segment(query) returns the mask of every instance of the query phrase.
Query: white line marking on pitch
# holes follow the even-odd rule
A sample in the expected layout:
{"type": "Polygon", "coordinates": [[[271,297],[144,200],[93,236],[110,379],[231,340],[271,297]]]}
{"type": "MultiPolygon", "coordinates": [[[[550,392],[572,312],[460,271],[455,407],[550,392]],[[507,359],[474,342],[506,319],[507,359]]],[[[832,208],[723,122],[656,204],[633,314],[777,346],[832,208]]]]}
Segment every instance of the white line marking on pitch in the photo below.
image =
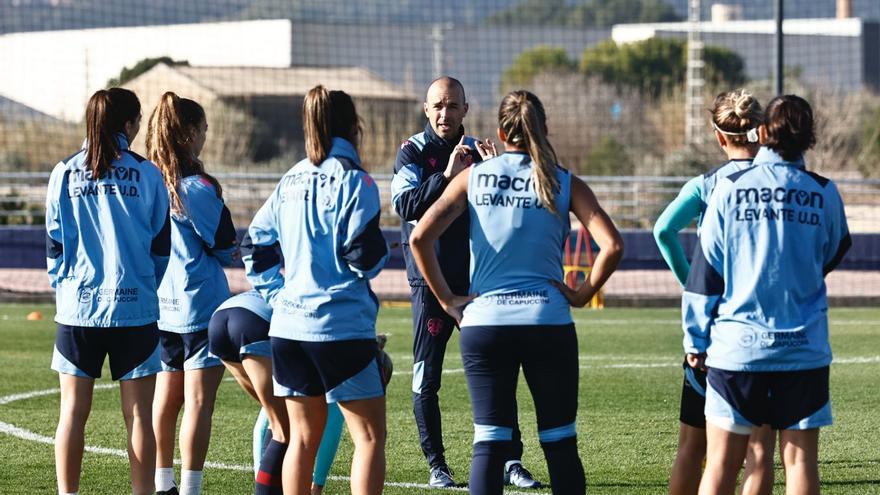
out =
{"type": "MultiPolygon", "coordinates": [[[[652,363],[628,363],[597,365],[587,365],[581,364],[578,368],[582,370],[597,369],[635,369],[658,368],[681,368],[681,361],[668,360],[668,361],[652,363]]],[[[866,364],[871,364],[880,363],[880,356],[870,356],[866,357],[855,357],[834,359],[831,365],[866,364]]],[[[443,369],[443,374],[463,374],[465,370],[462,368],[443,369]]],[[[402,375],[409,376],[414,373],[410,370],[394,371],[394,375],[402,375]]]]}
{"type": "MultiPolygon", "coordinates": [[[[54,445],[54,438],[39,434],[23,428],[4,422],[0,421],[0,432],[23,440],[50,445],[54,445]]],[[[0,406],[21,400],[59,394],[61,389],[56,388],[15,394],[0,397],[0,406]]],[[[86,445],[84,450],[89,453],[114,456],[127,459],[129,454],[124,450],[86,445]]],[[[253,472],[253,467],[249,466],[208,461],[204,463],[206,468],[228,470],[242,472],[253,472]]],[[[399,482],[387,481],[383,484],[387,487],[404,488],[417,488],[428,489],[430,485],[408,482],[399,482]]],[[[531,491],[527,492],[505,491],[504,493],[510,495],[550,495],[549,493],[531,491]]],[[[109,383],[95,385],[96,390],[115,388],[116,384],[109,383]]],[[[336,475],[327,477],[335,481],[350,481],[349,477],[336,475]]],[[[446,490],[462,492],[468,492],[468,487],[454,487],[446,490]]],[[[174,465],[181,465],[180,459],[174,459],[174,465]]]]}

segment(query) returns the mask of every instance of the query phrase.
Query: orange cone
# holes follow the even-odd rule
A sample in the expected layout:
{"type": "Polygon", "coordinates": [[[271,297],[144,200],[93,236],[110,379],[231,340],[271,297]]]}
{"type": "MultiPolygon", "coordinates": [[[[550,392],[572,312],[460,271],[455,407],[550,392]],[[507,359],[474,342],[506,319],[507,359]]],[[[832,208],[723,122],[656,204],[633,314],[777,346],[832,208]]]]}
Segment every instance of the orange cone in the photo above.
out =
{"type": "Polygon", "coordinates": [[[33,311],[27,315],[26,319],[30,321],[36,321],[41,320],[43,319],[43,315],[39,312],[37,311],[33,311]]]}

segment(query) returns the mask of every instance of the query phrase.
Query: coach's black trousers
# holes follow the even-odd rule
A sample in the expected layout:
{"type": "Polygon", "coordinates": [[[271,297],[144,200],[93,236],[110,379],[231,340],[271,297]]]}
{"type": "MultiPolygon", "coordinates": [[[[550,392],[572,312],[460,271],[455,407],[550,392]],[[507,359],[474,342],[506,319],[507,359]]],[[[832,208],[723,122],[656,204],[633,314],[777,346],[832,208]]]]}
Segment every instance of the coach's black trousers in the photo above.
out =
{"type": "MultiPolygon", "coordinates": [[[[438,395],[441,385],[441,377],[446,347],[454,328],[455,322],[443,309],[428,287],[411,287],[411,295],[414,333],[413,348],[414,363],[412,387],[413,409],[419,433],[421,447],[430,467],[445,463],[441,416],[438,395]]],[[[518,427],[514,427],[513,445],[509,453],[509,459],[521,459],[523,448],[518,427]]],[[[516,419],[514,406],[514,425],[516,419]]]]}

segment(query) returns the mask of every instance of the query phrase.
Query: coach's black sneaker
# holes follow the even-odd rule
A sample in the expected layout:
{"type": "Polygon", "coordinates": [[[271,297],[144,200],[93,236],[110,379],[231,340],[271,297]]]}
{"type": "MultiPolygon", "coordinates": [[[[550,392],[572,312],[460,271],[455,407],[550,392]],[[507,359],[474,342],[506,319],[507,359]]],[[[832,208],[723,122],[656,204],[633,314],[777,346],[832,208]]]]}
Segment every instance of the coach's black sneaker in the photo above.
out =
{"type": "Polygon", "coordinates": [[[431,468],[429,482],[429,486],[433,488],[439,488],[454,487],[455,483],[450,469],[445,463],[431,468]]]}
{"type": "Polygon", "coordinates": [[[543,485],[539,481],[535,480],[530,472],[518,461],[511,461],[506,464],[504,479],[505,484],[512,485],[521,488],[539,488],[543,485]]]}
{"type": "Polygon", "coordinates": [[[156,495],[179,495],[179,493],[177,487],[172,487],[171,489],[163,491],[158,491],[157,490],[156,495]]]}

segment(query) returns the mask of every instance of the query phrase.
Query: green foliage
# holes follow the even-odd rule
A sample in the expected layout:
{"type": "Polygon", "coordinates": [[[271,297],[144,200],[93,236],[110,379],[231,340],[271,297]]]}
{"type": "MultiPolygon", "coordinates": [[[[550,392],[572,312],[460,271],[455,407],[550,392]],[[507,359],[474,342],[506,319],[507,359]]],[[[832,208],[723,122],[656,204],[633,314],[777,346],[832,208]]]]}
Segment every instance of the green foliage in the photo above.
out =
{"type": "Polygon", "coordinates": [[[635,174],[635,164],[627,151],[626,147],[612,137],[604,136],[600,140],[596,145],[591,148],[584,159],[584,164],[580,170],[582,174],[590,175],[629,176],[635,174]]]}
{"type": "Polygon", "coordinates": [[[866,178],[880,178],[880,108],[875,108],[865,111],[867,115],[862,126],[861,147],[862,151],[857,164],[860,171],[866,178]]]}
{"type": "Polygon", "coordinates": [[[125,67],[122,69],[118,77],[109,79],[106,87],[117,87],[122,85],[148,71],[156,65],[160,63],[164,63],[168,65],[189,65],[188,61],[176,61],[167,56],[153,58],[146,58],[139,61],[131,68],[125,67]]]}
{"type": "Polygon", "coordinates": [[[543,72],[574,72],[578,66],[568,56],[565,48],[542,45],[522,52],[505,72],[502,77],[502,84],[506,87],[514,87],[529,86],[535,76],[543,72]]]}
{"type": "Polygon", "coordinates": [[[682,20],[670,5],[661,0],[581,0],[573,4],[563,0],[523,0],[522,2],[489,18],[489,23],[495,25],[532,25],[583,28],[606,28],[623,23],[673,22],[682,20]]]}
{"type": "MultiPolygon", "coordinates": [[[[609,84],[634,88],[644,94],[655,98],[684,83],[687,63],[687,44],[685,40],[670,38],[651,38],[643,41],[619,45],[610,39],[584,50],[580,63],[580,70],[587,76],[598,77],[609,84]]],[[[704,50],[705,72],[708,81],[712,84],[724,86],[734,86],[742,84],[745,80],[743,60],[731,50],[718,47],[708,47],[704,50]]]]}

